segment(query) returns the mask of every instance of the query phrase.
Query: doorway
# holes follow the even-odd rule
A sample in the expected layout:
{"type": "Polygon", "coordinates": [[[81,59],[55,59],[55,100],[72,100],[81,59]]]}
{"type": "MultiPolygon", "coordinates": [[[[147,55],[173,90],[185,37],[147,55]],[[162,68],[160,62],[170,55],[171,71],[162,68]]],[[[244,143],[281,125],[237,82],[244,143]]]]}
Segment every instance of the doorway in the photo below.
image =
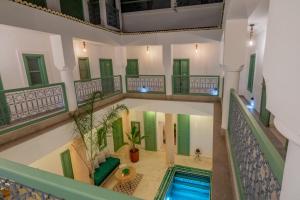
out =
{"type": "Polygon", "coordinates": [[[112,60],[110,59],[100,59],[100,72],[101,76],[102,90],[103,94],[106,95],[114,93],[114,84],[113,69],[112,60]]]}
{"type": "Polygon", "coordinates": [[[173,93],[176,94],[188,94],[189,92],[189,59],[174,59],[173,66],[173,93]]]}
{"type": "Polygon", "coordinates": [[[112,126],[114,149],[115,153],[117,151],[124,145],[123,130],[122,118],[121,118],[117,119],[117,120],[113,122],[112,126]]]}

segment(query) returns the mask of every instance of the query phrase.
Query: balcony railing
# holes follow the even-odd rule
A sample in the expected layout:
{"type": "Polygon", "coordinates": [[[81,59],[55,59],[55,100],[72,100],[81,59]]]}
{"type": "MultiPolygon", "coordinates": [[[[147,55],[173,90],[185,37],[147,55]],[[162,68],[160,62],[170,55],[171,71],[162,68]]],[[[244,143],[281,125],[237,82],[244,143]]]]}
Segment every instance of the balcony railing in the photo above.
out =
{"type": "Polygon", "coordinates": [[[194,95],[213,96],[218,96],[219,94],[219,83],[220,77],[218,76],[206,76],[196,75],[193,75],[189,76],[172,76],[173,82],[173,94],[188,95],[194,95]]]}
{"type": "Polygon", "coordinates": [[[122,79],[120,75],[119,76],[107,77],[88,80],[84,80],[76,81],[74,83],[76,95],[77,103],[79,105],[85,104],[87,100],[89,100],[92,94],[95,92],[99,91],[103,93],[104,97],[107,97],[122,93],[122,79]]]}
{"type": "Polygon", "coordinates": [[[126,88],[128,93],[150,93],[165,94],[166,92],[165,80],[165,76],[163,75],[139,75],[135,76],[126,76],[126,88]]]}
{"type": "Polygon", "coordinates": [[[230,154],[233,162],[233,166],[238,187],[240,199],[269,199],[276,200],[280,198],[281,185],[283,174],[284,162],[280,155],[265,134],[255,119],[251,114],[238,95],[232,89],[230,99],[230,105],[228,129],[228,138],[230,149],[230,154]]]}
{"type": "Polygon", "coordinates": [[[120,11],[111,5],[110,4],[106,4],[107,20],[107,24],[118,29],[120,29],[119,12],[120,11]]]}
{"type": "Polygon", "coordinates": [[[48,172],[33,168],[13,162],[0,158],[0,199],[35,199],[60,200],[60,199],[69,200],[133,200],[137,198],[132,197],[119,193],[104,189],[103,188],[90,185],[57,175],[48,172]]]}
{"type": "Polygon", "coordinates": [[[176,0],[177,4],[178,7],[187,6],[198,5],[207,4],[216,3],[220,3],[224,1],[222,0],[176,0]]]}
{"type": "Polygon", "coordinates": [[[31,87],[0,91],[0,134],[10,131],[15,129],[32,123],[58,114],[64,112],[68,112],[68,106],[67,99],[65,91],[65,87],[63,83],[59,83],[57,84],[52,84],[39,87],[31,87]]]}

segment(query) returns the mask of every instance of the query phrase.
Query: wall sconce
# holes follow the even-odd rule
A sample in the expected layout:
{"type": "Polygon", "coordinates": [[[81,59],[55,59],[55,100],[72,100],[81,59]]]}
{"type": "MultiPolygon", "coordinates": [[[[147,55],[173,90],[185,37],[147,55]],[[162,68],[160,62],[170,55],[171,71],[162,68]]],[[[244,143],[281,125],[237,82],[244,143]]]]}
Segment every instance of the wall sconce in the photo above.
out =
{"type": "Polygon", "coordinates": [[[148,45],[147,44],[146,51],[148,55],[150,51],[150,49],[148,45]]]}
{"type": "Polygon", "coordinates": [[[86,45],[85,41],[84,43],[83,41],[83,47],[82,51],[85,52],[87,52],[86,45]]]}
{"type": "Polygon", "coordinates": [[[197,55],[198,52],[198,44],[195,45],[195,51],[197,55]]]}
{"type": "Polygon", "coordinates": [[[250,32],[249,45],[251,48],[254,44],[254,39],[253,41],[254,31],[254,27],[255,25],[254,24],[250,24],[250,32]]]}

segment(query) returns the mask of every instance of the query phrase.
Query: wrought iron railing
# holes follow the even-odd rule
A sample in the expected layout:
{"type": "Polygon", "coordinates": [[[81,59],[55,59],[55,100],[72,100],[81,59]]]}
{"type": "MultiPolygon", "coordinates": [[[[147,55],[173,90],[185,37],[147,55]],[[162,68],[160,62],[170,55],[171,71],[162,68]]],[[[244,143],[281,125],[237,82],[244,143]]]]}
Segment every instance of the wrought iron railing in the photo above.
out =
{"type": "Polygon", "coordinates": [[[280,155],[264,133],[263,131],[242,101],[233,89],[231,92],[228,129],[228,138],[230,149],[230,153],[233,163],[236,180],[239,191],[240,199],[252,200],[253,199],[275,200],[280,199],[281,184],[282,180],[284,166],[284,162],[280,155]]]}
{"type": "Polygon", "coordinates": [[[107,24],[118,29],[120,29],[119,12],[119,10],[111,5],[110,4],[106,4],[107,20],[107,24]]]}
{"type": "Polygon", "coordinates": [[[185,6],[200,5],[205,4],[216,3],[220,3],[224,1],[222,0],[176,0],[177,4],[178,7],[185,6]]]}
{"type": "Polygon", "coordinates": [[[32,123],[49,117],[60,113],[68,111],[68,104],[65,90],[65,86],[62,82],[57,84],[53,84],[37,87],[31,87],[0,91],[0,108],[1,112],[0,121],[0,134],[32,123]]]}
{"type": "Polygon", "coordinates": [[[139,75],[135,76],[126,76],[126,88],[128,93],[150,93],[165,94],[166,92],[165,80],[165,76],[163,75],[139,75]]]}
{"type": "Polygon", "coordinates": [[[219,94],[219,89],[220,77],[218,76],[190,75],[192,76],[174,76],[176,75],[172,76],[173,82],[173,94],[197,95],[212,96],[218,96],[219,94]]]}
{"type": "Polygon", "coordinates": [[[79,105],[85,104],[87,100],[89,100],[92,94],[99,91],[103,93],[104,97],[107,97],[122,93],[122,79],[120,75],[118,76],[108,77],[104,77],[95,79],[87,80],[83,80],[75,81],[74,83],[76,95],[77,103],[79,105]]]}
{"type": "Polygon", "coordinates": [[[67,200],[116,200],[114,199],[123,200],[132,200],[137,199],[120,193],[115,192],[91,185],[80,182],[61,176],[34,168],[23,165],[0,158],[0,199],[10,199],[15,200],[24,199],[58,200],[62,199],[67,200]]]}

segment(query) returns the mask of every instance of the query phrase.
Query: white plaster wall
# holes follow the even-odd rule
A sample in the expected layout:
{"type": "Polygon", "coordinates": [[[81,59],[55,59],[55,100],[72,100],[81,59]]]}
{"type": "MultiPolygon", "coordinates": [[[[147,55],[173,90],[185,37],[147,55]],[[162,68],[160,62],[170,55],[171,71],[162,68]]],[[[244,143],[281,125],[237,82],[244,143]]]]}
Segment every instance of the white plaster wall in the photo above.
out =
{"type": "Polygon", "coordinates": [[[164,74],[164,69],[162,57],[162,46],[156,45],[151,45],[153,46],[148,46],[148,53],[147,50],[147,46],[127,46],[127,59],[138,59],[139,67],[139,74],[144,75],[160,75],[164,74]]]}
{"type": "Polygon", "coordinates": [[[200,149],[203,156],[212,158],[213,152],[213,116],[208,116],[190,115],[190,151],[191,155],[194,155],[195,149],[198,148],[200,149]]]}
{"type": "Polygon", "coordinates": [[[196,53],[196,43],[192,44],[187,44],[173,45],[173,59],[189,59],[190,69],[190,75],[220,75],[221,68],[220,67],[221,46],[220,42],[211,42],[207,43],[197,43],[198,49],[196,53]]]}
{"type": "Polygon", "coordinates": [[[80,78],[79,73],[78,58],[83,57],[88,57],[89,59],[90,70],[91,74],[91,78],[100,78],[100,63],[99,59],[112,59],[113,67],[113,71],[114,75],[121,75],[122,73],[122,67],[123,69],[122,63],[119,62],[119,54],[117,53],[116,52],[119,47],[106,44],[84,41],[86,42],[86,46],[87,52],[83,52],[83,40],[74,40],[73,43],[74,47],[74,51],[76,59],[76,66],[74,70],[73,71],[73,75],[75,80],[79,80],[80,78]]]}
{"type": "Polygon", "coordinates": [[[10,26],[0,25],[0,44],[1,42],[0,51],[0,71],[4,87],[4,89],[10,89],[22,87],[28,87],[28,82],[26,72],[22,54],[43,54],[44,56],[45,62],[49,83],[61,82],[59,70],[55,66],[53,62],[53,58],[50,43],[50,34],[18,28],[12,27],[10,26]]]}
{"type": "Polygon", "coordinates": [[[246,60],[246,64],[242,71],[241,72],[239,87],[239,93],[246,97],[247,100],[250,100],[253,96],[255,100],[255,108],[258,112],[260,111],[261,99],[262,88],[263,78],[263,65],[265,48],[266,32],[266,23],[265,26],[255,34],[254,43],[255,45],[252,47],[248,47],[248,51],[246,60]],[[250,62],[250,58],[251,54],[256,54],[256,60],[254,78],[253,87],[253,91],[252,93],[247,90],[248,78],[250,62]]]}
{"type": "Polygon", "coordinates": [[[165,113],[160,112],[156,112],[156,134],[157,146],[157,150],[160,151],[165,151],[165,149],[163,149],[163,130],[165,122],[165,113]]]}

